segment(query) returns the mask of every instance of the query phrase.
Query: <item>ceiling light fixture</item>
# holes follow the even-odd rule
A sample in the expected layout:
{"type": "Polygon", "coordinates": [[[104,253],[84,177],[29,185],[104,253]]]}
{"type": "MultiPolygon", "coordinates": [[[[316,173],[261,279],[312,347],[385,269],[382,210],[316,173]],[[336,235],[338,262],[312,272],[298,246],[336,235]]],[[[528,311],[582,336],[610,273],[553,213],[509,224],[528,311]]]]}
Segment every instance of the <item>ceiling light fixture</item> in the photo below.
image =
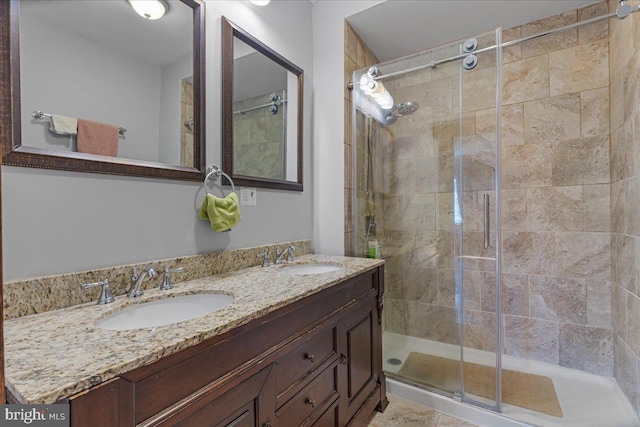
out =
{"type": "Polygon", "coordinates": [[[265,6],[269,4],[270,2],[270,0],[251,0],[249,1],[255,5],[260,6],[265,6]]]}
{"type": "Polygon", "coordinates": [[[156,20],[161,18],[167,13],[169,9],[169,3],[165,0],[128,0],[129,3],[134,10],[141,16],[146,19],[151,20],[156,20]]]}

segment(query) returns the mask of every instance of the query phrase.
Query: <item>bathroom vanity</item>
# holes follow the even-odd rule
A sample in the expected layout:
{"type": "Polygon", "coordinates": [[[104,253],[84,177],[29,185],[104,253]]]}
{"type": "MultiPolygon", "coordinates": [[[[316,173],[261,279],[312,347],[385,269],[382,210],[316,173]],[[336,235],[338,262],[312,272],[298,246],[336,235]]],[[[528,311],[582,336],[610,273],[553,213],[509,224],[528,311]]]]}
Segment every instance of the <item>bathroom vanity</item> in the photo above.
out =
{"type": "MultiPolygon", "coordinates": [[[[11,320],[7,322],[7,384],[10,401],[21,403],[70,403],[72,426],[287,426],[331,426],[364,425],[374,410],[384,410],[387,404],[381,357],[381,317],[383,288],[383,267],[380,261],[362,259],[308,255],[294,263],[332,264],[340,269],[319,274],[284,273],[286,266],[256,267],[217,277],[213,276],[179,284],[162,297],[200,292],[224,292],[234,295],[235,301],[222,310],[187,322],[139,330],[112,331],[95,328],[95,322],[133,302],[121,297],[107,306],[86,305],[11,320]],[[31,339],[42,343],[42,335],[61,326],[51,324],[55,319],[68,325],[68,332],[58,332],[55,344],[39,351],[31,347],[12,343],[19,328],[31,335],[31,339]]],[[[146,298],[157,298],[160,291],[148,291],[146,298]]]]}

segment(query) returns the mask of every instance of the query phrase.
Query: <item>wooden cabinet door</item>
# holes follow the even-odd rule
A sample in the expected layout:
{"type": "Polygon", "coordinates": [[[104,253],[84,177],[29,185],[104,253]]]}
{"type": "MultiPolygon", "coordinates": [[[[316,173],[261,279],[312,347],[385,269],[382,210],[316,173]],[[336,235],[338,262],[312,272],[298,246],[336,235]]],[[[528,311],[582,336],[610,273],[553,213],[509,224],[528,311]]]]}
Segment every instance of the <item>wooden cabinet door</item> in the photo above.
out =
{"type": "Polygon", "coordinates": [[[340,387],[340,401],[341,420],[340,425],[347,425],[352,418],[378,385],[379,375],[379,350],[376,337],[379,328],[377,310],[377,303],[375,298],[371,298],[364,304],[360,304],[345,315],[339,322],[339,350],[341,354],[340,387]]]}
{"type": "Polygon", "coordinates": [[[187,406],[182,410],[159,422],[152,424],[160,426],[201,427],[269,427],[274,419],[275,401],[275,385],[272,364],[263,369],[222,394],[213,392],[208,396],[203,396],[198,400],[187,406]]]}

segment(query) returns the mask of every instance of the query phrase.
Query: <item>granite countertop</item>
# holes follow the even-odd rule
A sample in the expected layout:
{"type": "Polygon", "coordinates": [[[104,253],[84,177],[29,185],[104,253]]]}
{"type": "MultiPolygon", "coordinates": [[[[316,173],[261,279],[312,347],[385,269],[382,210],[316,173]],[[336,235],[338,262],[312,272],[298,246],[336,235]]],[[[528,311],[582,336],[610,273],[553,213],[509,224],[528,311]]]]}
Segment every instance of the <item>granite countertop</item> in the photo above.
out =
{"type": "Polygon", "coordinates": [[[176,284],[171,291],[149,290],[141,297],[133,301],[124,296],[117,297],[114,303],[99,306],[93,303],[7,320],[4,324],[5,385],[20,403],[49,404],[77,393],[136,368],[146,365],[251,321],[268,313],[382,264],[382,260],[319,255],[305,255],[288,264],[249,268],[222,275],[206,277],[176,284]],[[232,294],[235,300],[225,308],[202,317],[170,325],[126,331],[103,330],[95,327],[95,322],[131,304],[168,297],[202,292],[232,294]],[[342,266],[338,271],[312,275],[291,275],[278,272],[282,266],[302,263],[327,263],[342,266]]]}

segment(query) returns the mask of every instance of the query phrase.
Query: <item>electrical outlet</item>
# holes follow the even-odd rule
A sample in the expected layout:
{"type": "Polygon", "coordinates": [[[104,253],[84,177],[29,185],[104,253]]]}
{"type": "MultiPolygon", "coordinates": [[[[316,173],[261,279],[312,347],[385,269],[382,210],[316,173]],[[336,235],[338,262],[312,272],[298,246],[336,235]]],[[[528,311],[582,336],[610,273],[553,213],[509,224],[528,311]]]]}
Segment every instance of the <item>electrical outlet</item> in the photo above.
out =
{"type": "Polygon", "coordinates": [[[240,205],[245,206],[257,206],[257,193],[256,188],[241,188],[240,193],[240,205]]]}

